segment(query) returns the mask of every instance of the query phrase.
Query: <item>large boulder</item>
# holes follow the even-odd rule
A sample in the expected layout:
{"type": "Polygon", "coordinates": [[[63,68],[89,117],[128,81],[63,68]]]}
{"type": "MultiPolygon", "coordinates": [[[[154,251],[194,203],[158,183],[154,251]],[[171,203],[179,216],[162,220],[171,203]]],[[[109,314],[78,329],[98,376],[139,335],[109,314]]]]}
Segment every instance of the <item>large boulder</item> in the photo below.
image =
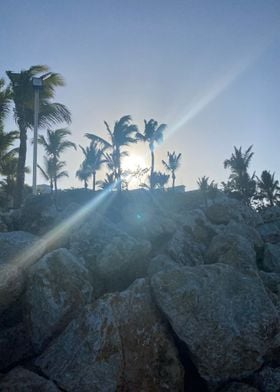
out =
{"type": "Polygon", "coordinates": [[[25,282],[26,276],[25,271],[21,267],[6,265],[0,265],[0,314],[10,305],[15,302],[19,298],[23,291],[25,286],[25,282]]]}
{"type": "Polygon", "coordinates": [[[280,244],[272,244],[266,243],[264,251],[264,255],[262,264],[262,268],[264,271],[271,272],[280,273],[280,244]]]}
{"type": "Polygon", "coordinates": [[[259,390],[254,387],[244,383],[238,382],[231,382],[231,383],[221,389],[219,389],[219,392],[259,392],[259,390]]]}
{"type": "Polygon", "coordinates": [[[168,319],[176,335],[187,345],[192,359],[202,377],[211,385],[220,383],[235,378],[245,377],[262,366],[265,355],[276,347],[280,346],[279,315],[268,296],[262,283],[257,275],[243,274],[233,267],[223,264],[216,264],[191,267],[186,267],[156,274],[151,279],[154,295],[159,307],[168,319]]]}
{"type": "Polygon", "coordinates": [[[263,224],[261,224],[256,228],[259,233],[261,236],[264,242],[271,243],[280,243],[280,220],[278,221],[267,222],[263,224]]]}
{"type": "Polygon", "coordinates": [[[0,380],[0,391],[7,392],[40,392],[59,392],[59,390],[52,381],[46,379],[42,377],[31,371],[19,366],[13,369],[0,380]]]}
{"type": "Polygon", "coordinates": [[[256,257],[256,253],[251,243],[246,238],[242,237],[238,234],[235,234],[230,232],[226,232],[218,235],[214,237],[208,249],[207,254],[206,261],[209,263],[221,263],[228,264],[244,272],[253,271],[257,271],[256,257]]]}
{"type": "Polygon", "coordinates": [[[144,279],[139,279],[123,293],[108,294],[98,300],[92,305],[88,306],[82,315],[71,322],[67,328],[54,342],[36,361],[36,365],[51,379],[55,381],[60,388],[69,392],[105,391],[183,391],[183,370],[178,358],[176,349],[168,333],[168,327],[164,324],[158,311],[152,301],[149,285],[144,279]]]}
{"type": "Polygon", "coordinates": [[[76,315],[83,309],[84,305],[90,302],[92,295],[92,287],[88,280],[89,274],[86,268],[67,250],[62,248],[54,251],[46,255],[34,265],[30,269],[28,278],[27,287],[24,298],[25,318],[35,352],[40,352],[44,346],[55,334],[56,337],[76,315]]]}
{"type": "Polygon", "coordinates": [[[159,272],[164,271],[166,272],[175,268],[180,268],[180,265],[174,261],[167,255],[163,254],[160,254],[156,256],[150,261],[148,269],[148,273],[149,277],[159,272]]]}
{"type": "Polygon", "coordinates": [[[225,226],[220,228],[219,232],[222,234],[228,233],[229,234],[237,234],[241,236],[246,240],[251,243],[254,248],[256,251],[260,251],[263,249],[264,243],[260,234],[255,228],[244,223],[239,223],[234,221],[230,221],[228,225],[225,226]]]}
{"type": "Polygon", "coordinates": [[[254,383],[254,385],[260,389],[261,391],[268,392],[279,392],[280,390],[280,368],[274,368],[267,366],[266,366],[262,368],[260,372],[255,375],[253,379],[254,383]]]}
{"type": "Polygon", "coordinates": [[[135,279],[146,276],[149,259],[149,254],[151,250],[151,245],[149,241],[143,240],[137,240],[119,229],[112,223],[108,221],[103,217],[95,214],[94,219],[82,225],[78,231],[72,235],[70,242],[70,250],[78,256],[82,256],[85,259],[86,265],[91,273],[91,277],[95,291],[98,296],[106,292],[111,292],[126,289],[135,279]]]}

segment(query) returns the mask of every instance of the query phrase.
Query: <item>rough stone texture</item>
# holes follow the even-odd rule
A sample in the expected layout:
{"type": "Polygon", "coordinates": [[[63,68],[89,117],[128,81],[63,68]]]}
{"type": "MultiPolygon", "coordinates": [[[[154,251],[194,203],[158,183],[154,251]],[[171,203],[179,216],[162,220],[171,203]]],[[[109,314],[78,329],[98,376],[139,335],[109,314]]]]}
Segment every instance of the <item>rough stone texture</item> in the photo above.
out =
{"type": "Polygon", "coordinates": [[[126,391],[183,391],[183,371],[178,359],[177,352],[168,334],[168,330],[152,301],[149,287],[145,279],[140,279],[130,286],[128,290],[120,293],[106,295],[87,308],[79,318],[72,321],[67,328],[36,362],[36,363],[48,377],[57,382],[58,386],[67,391],[95,392],[126,391]]]}
{"type": "Polygon", "coordinates": [[[197,265],[204,264],[204,258],[205,248],[202,244],[197,242],[189,231],[185,231],[184,229],[178,229],[168,244],[167,249],[168,254],[179,264],[183,266],[183,265],[187,265],[192,266],[197,265]]]}
{"type": "Polygon", "coordinates": [[[59,390],[52,381],[46,379],[29,370],[25,369],[21,367],[16,367],[1,379],[0,384],[0,391],[7,392],[59,392],[59,390]]]}
{"type": "Polygon", "coordinates": [[[86,265],[91,272],[91,278],[97,295],[127,288],[136,278],[145,277],[149,260],[148,258],[151,248],[151,244],[145,240],[137,240],[118,229],[115,225],[96,214],[90,222],[83,224],[77,232],[73,234],[70,240],[70,249],[74,254],[84,257],[86,265]]]}
{"type": "Polygon", "coordinates": [[[261,371],[254,376],[254,385],[260,389],[261,391],[268,392],[279,392],[280,390],[280,368],[263,367],[261,371]]]}
{"type": "Polygon", "coordinates": [[[8,264],[26,267],[32,264],[38,260],[43,254],[45,250],[45,243],[37,237],[29,233],[21,231],[16,231],[14,232],[0,233],[0,264],[8,264]]]}
{"type": "Polygon", "coordinates": [[[62,248],[54,251],[46,255],[34,265],[30,268],[24,300],[25,314],[25,318],[35,351],[39,352],[45,344],[53,335],[57,335],[69,322],[82,309],[84,305],[90,301],[92,294],[92,287],[88,280],[88,270],[67,250],[62,248]]]}
{"type": "Polygon", "coordinates": [[[231,265],[239,270],[244,272],[257,271],[256,257],[256,253],[253,247],[249,241],[239,235],[226,232],[227,233],[220,234],[214,237],[207,252],[206,262],[211,263],[222,263],[231,265]]]}
{"type": "Polygon", "coordinates": [[[273,222],[265,223],[260,225],[256,228],[257,230],[260,234],[264,242],[273,243],[279,243],[280,241],[280,221],[276,221],[278,222],[273,222]]]}
{"type": "Polygon", "coordinates": [[[259,392],[259,390],[254,387],[247,384],[242,383],[238,382],[232,382],[225,387],[220,390],[219,388],[219,392],[259,392]]]}
{"type": "Polygon", "coordinates": [[[239,378],[248,375],[262,366],[266,354],[275,347],[279,347],[279,316],[268,296],[262,283],[257,275],[242,274],[236,269],[224,264],[215,264],[193,267],[186,267],[156,274],[151,279],[152,286],[157,303],[170,322],[173,329],[178,337],[185,342],[189,350],[193,361],[202,377],[210,383],[218,383],[234,378],[239,378]]]}
{"type": "Polygon", "coordinates": [[[277,220],[280,220],[280,207],[276,206],[272,206],[274,207],[268,207],[264,209],[264,210],[260,212],[260,216],[261,215],[264,222],[269,222],[277,220]]]}
{"type": "Polygon", "coordinates": [[[25,273],[22,268],[16,266],[4,265],[0,265],[0,314],[12,303],[16,301],[19,298],[23,291],[25,286],[25,273]]]}
{"type": "Polygon", "coordinates": [[[163,254],[159,254],[152,259],[149,264],[148,270],[148,274],[150,277],[155,274],[161,271],[166,271],[164,272],[171,270],[175,268],[179,268],[180,266],[173,260],[167,255],[163,254]]]}
{"type": "Polygon", "coordinates": [[[264,271],[280,273],[280,244],[266,244],[265,246],[262,267],[264,271]]]}
{"type": "Polygon", "coordinates": [[[238,223],[230,220],[229,224],[224,227],[220,229],[220,233],[238,234],[242,237],[247,241],[251,243],[255,250],[258,251],[262,249],[264,245],[264,243],[259,233],[255,228],[244,223],[238,223]]]}
{"type": "Polygon", "coordinates": [[[31,343],[29,338],[24,327],[23,323],[19,323],[19,324],[13,327],[8,328],[0,330],[0,370],[3,370],[15,364],[19,361],[27,358],[32,356],[33,353],[31,343]]]}
{"type": "Polygon", "coordinates": [[[279,292],[280,294],[280,273],[276,273],[260,271],[259,274],[266,288],[267,288],[274,293],[278,294],[279,292]]]}
{"type": "Polygon", "coordinates": [[[233,199],[229,199],[224,202],[220,203],[216,203],[208,207],[205,212],[207,217],[212,223],[217,224],[228,224],[232,220],[241,223],[245,223],[254,227],[262,223],[262,219],[258,213],[249,207],[233,199]]]}

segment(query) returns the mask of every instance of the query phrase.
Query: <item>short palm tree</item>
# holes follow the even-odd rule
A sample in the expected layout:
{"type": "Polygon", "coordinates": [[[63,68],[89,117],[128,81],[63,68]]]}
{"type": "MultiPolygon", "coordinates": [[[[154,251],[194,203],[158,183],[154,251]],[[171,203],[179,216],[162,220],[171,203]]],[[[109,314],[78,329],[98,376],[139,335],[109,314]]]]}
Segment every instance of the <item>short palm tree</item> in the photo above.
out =
{"type": "Polygon", "coordinates": [[[199,187],[199,189],[202,194],[205,206],[206,207],[208,207],[208,197],[209,185],[208,180],[209,182],[209,177],[204,176],[200,178],[198,178],[197,184],[199,187]]]}
{"type": "Polygon", "coordinates": [[[122,174],[121,165],[121,159],[123,155],[122,148],[132,143],[137,142],[136,136],[138,129],[136,125],[132,123],[131,116],[127,115],[122,117],[119,121],[116,121],[113,130],[110,129],[110,127],[106,121],[104,121],[109,137],[109,142],[95,134],[87,133],[86,132],[86,136],[93,142],[98,142],[102,144],[106,148],[111,148],[112,161],[114,165],[114,171],[116,179],[118,183],[118,189],[121,190],[121,172],[122,174]]]}
{"type": "MultiPolygon", "coordinates": [[[[17,172],[17,183],[15,199],[15,206],[19,207],[22,202],[25,175],[24,175],[27,147],[27,130],[33,128],[34,106],[34,92],[32,84],[32,77],[38,77],[44,73],[49,72],[49,68],[44,65],[36,65],[17,73],[7,71],[7,75],[10,81],[11,97],[14,104],[14,112],[15,120],[19,128],[20,134],[19,156],[17,172]]],[[[71,123],[71,116],[69,110],[63,105],[52,101],[55,94],[55,88],[64,85],[64,81],[60,74],[54,73],[50,73],[48,79],[44,81],[44,85],[40,92],[39,115],[39,127],[47,127],[62,122],[71,123]]]]}
{"type": "Polygon", "coordinates": [[[156,188],[164,190],[164,186],[168,183],[170,175],[163,173],[159,171],[154,171],[152,177],[149,177],[150,183],[152,189],[156,188]]]}
{"type": "Polygon", "coordinates": [[[98,142],[96,141],[90,144],[90,147],[82,148],[84,147],[80,146],[85,157],[85,159],[82,165],[84,169],[84,172],[88,171],[92,176],[93,183],[92,188],[94,192],[96,189],[96,175],[97,171],[101,168],[102,164],[106,162],[106,160],[104,156],[104,151],[105,147],[98,142]]]}
{"type": "Polygon", "coordinates": [[[84,182],[84,188],[87,189],[88,187],[88,181],[92,174],[90,168],[85,164],[85,160],[80,166],[80,167],[76,172],[76,176],[79,180],[84,182]]]}
{"type": "Polygon", "coordinates": [[[176,177],[175,172],[178,168],[180,164],[181,154],[180,152],[177,156],[175,152],[171,153],[169,152],[167,153],[168,157],[168,162],[165,162],[163,159],[162,162],[163,164],[167,170],[171,172],[172,178],[172,185],[173,191],[175,187],[175,183],[176,177]]]}
{"type": "Polygon", "coordinates": [[[113,173],[106,173],[105,179],[102,181],[97,181],[97,185],[102,189],[104,190],[109,188],[110,187],[114,188],[114,185],[116,182],[115,178],[113,173]]]}
{"type": "MultiPolygon", "coordinates": [[[[143,134],[138,132],[137,133],[136,135],[137,139],[145,142],[149,143],[149,146],[151,154],[151,165],[150,180],[154,179],[153,178],[154,168],[154,162],[155,160],[154,155],[155,145],[156,143],[160,143],[163,139],[163,133],[167,127],[167,125],[165,124],[160,124],[159,126],[158,122],[153,119],[148,120],[150,121],[143,120],[145,125],[143,134]]],[[[153,189],[153,182],[151,182],[150,185],[151,189],[153,189]]]]}
{"type": "MultiPolygon", "coordinates": [[[[62,153],[66,150],[70,148],[76,149],[76,144],[66,139],[67,136],[72,134],[68,129],[62,128],[64,129],[57,129],[53,131],[49,129],[47,131],[47,137],[40,135],[38,138],[38,143],[43,146],[46,153],[48,157],[52,159],[55,168],[59,164],[59,159],[62,153]]],[[[53,179],[54,188],[57,192],[57,178],[56,175],[53,179]]]]}
{"type": "Polygon", "coordinates": [[[52,157],[48,157],[44,156],[44,168],[43,168],[39,165],[37,165],[42,175],[45,179],[45,180],[49,182],[51,190],[52,193],[53,191],[54,187],[56,192],[57,190],[57,183],[58,179],[60,179],[64,177],[68,177],[68,175],[67,171],[63,170],[62,169],[66,166],[66,162],[64,161],[60,161],[56,160],[52,157]]]}
{"type": "Polygon", "coordinates": [[[257,188],[258,186],[259,193],[258,197],[260,198],[265,199],[269,202],[270,206],[274,206],[276,204],[280,197],[280,192],[279,181],[275,179],[275,173],[271,174],[270,171],[264,170],[261,175],[261,179],[257,177],[257,188]]]}

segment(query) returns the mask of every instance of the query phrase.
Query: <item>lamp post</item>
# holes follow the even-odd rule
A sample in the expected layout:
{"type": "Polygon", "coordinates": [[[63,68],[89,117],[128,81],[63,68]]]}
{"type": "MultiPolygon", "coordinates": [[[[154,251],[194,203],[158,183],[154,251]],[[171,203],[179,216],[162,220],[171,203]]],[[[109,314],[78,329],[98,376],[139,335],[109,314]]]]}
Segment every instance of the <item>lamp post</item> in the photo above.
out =
{"type": "Polygon", "coordinates": [[[40,90],[43,86],[43,81],[47,79],[51,74],[52,73],[48,73],[40,77],[32,77],[32,83],[34,91],[34,133],[33,154],[33,172],[32,191],[33,195],[37,195],[37,154],[38,134],[38,130],[39,108],[39,98],[40,90]]]}

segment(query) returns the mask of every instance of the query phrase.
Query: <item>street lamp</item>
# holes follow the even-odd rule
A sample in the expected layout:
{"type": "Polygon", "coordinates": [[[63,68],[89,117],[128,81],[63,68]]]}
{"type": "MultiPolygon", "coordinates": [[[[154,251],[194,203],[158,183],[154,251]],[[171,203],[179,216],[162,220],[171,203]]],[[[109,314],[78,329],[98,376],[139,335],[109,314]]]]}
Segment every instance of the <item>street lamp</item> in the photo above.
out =
{"type": "Polygon", "coordinates": [[[39,108],[39,96],[40,90],[43,86],[43,81],[50,77],[51,73],[50,72],[45,74],[40,77],[32,77],[32,83],[34,91],[34,133],[33,154],[33,172],[32,191],[33,195],[37,195],[37,150],[38,134],[38,130],[39,108]]]}

